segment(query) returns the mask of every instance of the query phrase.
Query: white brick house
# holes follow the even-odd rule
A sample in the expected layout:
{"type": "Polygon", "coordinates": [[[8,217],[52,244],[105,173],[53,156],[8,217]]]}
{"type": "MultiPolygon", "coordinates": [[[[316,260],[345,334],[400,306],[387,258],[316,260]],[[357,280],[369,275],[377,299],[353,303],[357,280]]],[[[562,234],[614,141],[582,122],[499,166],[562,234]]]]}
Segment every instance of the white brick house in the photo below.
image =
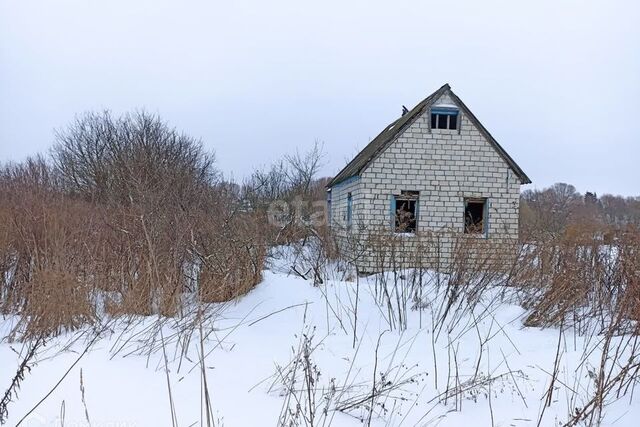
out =
{"type": "MultiPolygon", "coordinates": [[[[405,251],[418,251],[416,241],[422,235],[466,235],[487,240],[515,240],[518,236],[519,204],[520,186],[532,182],[457,96],[451,90],[446,84],[388,126],[331,180],[327,186],[329,224],[344,245],[354,235],[362,241],[375,230],[403,237],[405,251]]],[[[374,265],[370,251],[357,260],[363,270],[372,270],[382,267],[374,265]]]]}

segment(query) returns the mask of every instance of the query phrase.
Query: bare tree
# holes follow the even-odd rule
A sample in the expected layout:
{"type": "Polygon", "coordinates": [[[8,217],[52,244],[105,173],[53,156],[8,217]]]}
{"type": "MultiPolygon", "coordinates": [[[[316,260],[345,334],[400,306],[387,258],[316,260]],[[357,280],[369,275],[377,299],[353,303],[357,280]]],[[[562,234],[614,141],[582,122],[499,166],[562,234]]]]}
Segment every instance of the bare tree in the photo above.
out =
{"type": "Polygon", "coordinates": [[[526,219],[529,221],[528,226],[537,231],[543,230],[552,235],[557,235],[563,232],[579,208],[582,204],[582,197],[576,190],[574,186],[563,183],[557,183],[550,187],[541,191],[537,190],[528,190],[522,193],[522,199],[524,206],[524,212],[529,215],[526,219]]]}
{"type": "Polygon", "coordinates": [[[324,158],[323,144],[317,141],[310,150],[302,155],[297,149],[294,154],[285,156],[285,161],[287,165],[286,173],[291,189],[297,193],[307,195],[312,191],[312,183],[317,176],[321,167],[323,166],[322,162],[324,158]]]}
{"type": "Polygon", "coordinates": [[[214,166],[214,155],[204,151],[201,142],[171,128],[157,116],[143,111],[114,118],[109,111],[98,113],[88,113],[79,117],[67,128],[56,132],[56,142],[52,151],[52,157],[57,170],[61,176],[64,187],[69,191],[99,201],[111,200],[120,203],[139,201],[150,194],[176,194],[182,196],[190,192],[196,192],[212,184],[219,175],[214,166]]]}

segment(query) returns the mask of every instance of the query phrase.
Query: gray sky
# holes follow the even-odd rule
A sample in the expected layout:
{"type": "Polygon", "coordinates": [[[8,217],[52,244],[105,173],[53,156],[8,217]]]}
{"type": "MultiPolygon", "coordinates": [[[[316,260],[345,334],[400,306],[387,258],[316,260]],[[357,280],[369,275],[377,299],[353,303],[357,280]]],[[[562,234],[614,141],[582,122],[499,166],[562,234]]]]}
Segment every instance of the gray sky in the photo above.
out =
{"type": "Polygon", "coordinates": [[[325,174],[330,176],[399,114],[403,104],[410,108],[446,81],[535,182],[527,188],[540,188],[558,181],[573,183],[578,189],[640,196],[640,133],[634,125],[640,115],[640,1],[437,1],[208,1],[112,0],[106,1],[0,0],[0,161],[17,160],[48,149],[53,139],[53,129],[63,127],[79,112],[107,108],[117,112],[143,108],[156,113],[216,151],[220,169],[239,180],[252,170],[298,148],[303,151],[317,140],[323,141],[328,155],[325,174]]]}

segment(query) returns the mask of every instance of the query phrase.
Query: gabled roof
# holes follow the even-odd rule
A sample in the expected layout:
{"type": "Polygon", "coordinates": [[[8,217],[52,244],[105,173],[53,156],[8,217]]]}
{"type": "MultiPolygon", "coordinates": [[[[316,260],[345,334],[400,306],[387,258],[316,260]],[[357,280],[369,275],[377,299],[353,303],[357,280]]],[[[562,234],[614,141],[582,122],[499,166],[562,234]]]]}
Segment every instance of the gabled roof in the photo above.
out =
{"type": "Polygon", "coordinates": [[[446,93],[453,99],[465,115],[484,136],[520,179],[523,184],[532,183],[529,178],[493,137],[459,98],[451,90],[449,84],[445,84],[418,104],[411,110],[389,125],[361,151],[328,183],[326,187],[331,187],[351,177],[359,175],[367,166],[376,157],[407,128],[419,117],[430,108],[433,103],[446,93]]]}

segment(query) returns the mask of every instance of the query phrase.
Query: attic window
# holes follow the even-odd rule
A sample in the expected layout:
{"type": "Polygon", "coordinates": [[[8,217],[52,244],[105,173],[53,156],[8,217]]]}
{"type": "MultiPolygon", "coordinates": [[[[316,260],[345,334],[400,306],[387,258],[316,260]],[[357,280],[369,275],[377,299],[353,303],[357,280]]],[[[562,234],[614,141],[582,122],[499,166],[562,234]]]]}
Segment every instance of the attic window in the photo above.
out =
{"type": "Polygon", "coordinates": [[[464,234],[485,234],[487,227],[487,198],[466,198],[464,201],[465,206],[464,215],[464,234]]]}
{"type": "Polygon", "coordinates": [[[459,110],[454,107],[434,107],[431,111],[431,129],[443,129],[456,130],[458,127],[458,120],[459,110]]]}

